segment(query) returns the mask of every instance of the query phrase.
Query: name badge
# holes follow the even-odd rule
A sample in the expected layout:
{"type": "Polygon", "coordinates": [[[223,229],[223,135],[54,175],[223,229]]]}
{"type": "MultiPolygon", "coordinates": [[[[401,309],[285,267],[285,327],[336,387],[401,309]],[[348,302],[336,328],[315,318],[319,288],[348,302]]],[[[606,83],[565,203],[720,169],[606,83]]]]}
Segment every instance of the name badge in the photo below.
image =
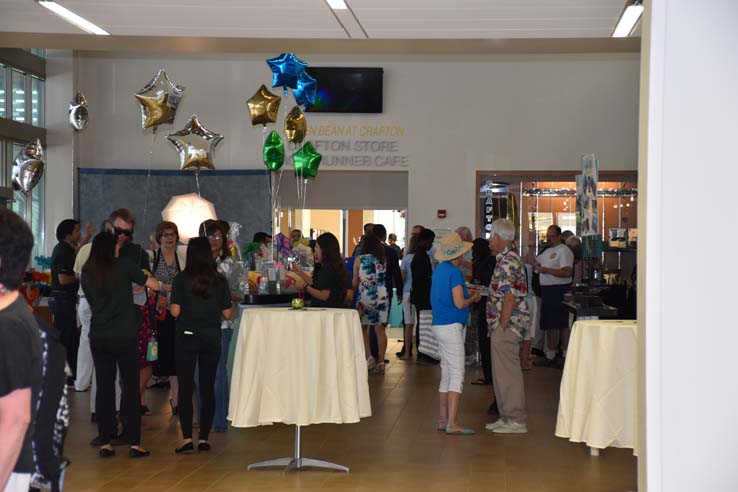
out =
{"type": "Polygon", "coordinates": [[[184,333],[183,331],[184,335],[193,335],[194,333],[190,331],[184,331],[184,333]]]}

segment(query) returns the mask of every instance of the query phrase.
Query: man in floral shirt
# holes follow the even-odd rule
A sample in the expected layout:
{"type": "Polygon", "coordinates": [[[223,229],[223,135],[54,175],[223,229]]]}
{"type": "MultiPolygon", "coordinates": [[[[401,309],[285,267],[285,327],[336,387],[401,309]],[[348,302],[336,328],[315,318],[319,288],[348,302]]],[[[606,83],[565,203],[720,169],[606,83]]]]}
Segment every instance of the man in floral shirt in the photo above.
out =
{"type": "Polygon", "coordinates": [[[486,429],[496,433],[507,434],[527,433],[527,416],[523,378],[520,362],[520,345],[528,329],[529,323],[529,308],[527,300],[527,284],[524,264],[512,245],[515,235],[515,226],[508,219],[498,219],[492,225],[491,235],[489,240],[492,253],[496,255],[497,264],[491,279],[487,308],[487,320],[491,333],[491,344],[494,388],[501,416],[498,421],[486,425],[486,429]]]}

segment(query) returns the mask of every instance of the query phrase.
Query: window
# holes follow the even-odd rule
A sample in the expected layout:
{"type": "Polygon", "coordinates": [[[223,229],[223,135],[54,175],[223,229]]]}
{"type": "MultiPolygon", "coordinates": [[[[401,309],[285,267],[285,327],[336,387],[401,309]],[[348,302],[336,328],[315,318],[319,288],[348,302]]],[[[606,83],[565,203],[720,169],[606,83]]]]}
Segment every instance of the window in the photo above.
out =
{"type": "Polygon", "coordinates": [[[6,118],[6,86],[7,88],[6,79],[6,67],[0,63],[0,118],[6,118]]]}
{"type": "Polygon", "coordinates": [[[26,76],[23,72],[13,69],[10,77],[12,89],[10,96],[12,101],[11,106],[13,109],[13,120],[22,123],[26,123],[26,76]]]}

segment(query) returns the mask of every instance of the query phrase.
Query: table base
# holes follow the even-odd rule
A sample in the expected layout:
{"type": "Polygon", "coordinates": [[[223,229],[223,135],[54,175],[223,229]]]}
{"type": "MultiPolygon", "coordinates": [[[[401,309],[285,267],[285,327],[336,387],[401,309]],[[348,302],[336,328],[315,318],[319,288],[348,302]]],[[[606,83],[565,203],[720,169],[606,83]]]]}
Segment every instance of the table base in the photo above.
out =
{"type": "Polygon", "coordinates": [[[258,468],[284,466],[283,475],[287,475],[292,470],[298,471],[304,468],[309,467],[333,469],[349,473],[350,471],[348,467],[330,462],[308,458],[301,457],[301,428],[299,425],[295,427],[295,455],[292,457],[280,458],[262,461],[248,465],[247,469],[250,470],[258,468]]]}

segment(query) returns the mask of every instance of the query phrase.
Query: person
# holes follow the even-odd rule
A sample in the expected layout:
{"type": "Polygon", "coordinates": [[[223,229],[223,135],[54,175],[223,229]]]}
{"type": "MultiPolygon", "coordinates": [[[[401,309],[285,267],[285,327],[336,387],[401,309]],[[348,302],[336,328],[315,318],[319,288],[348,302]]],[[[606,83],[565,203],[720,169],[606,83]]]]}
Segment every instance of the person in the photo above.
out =
{"type": "Polygon", "coordinates": [[[179,385],[179,416],[183,441],[174,451],[178,454],[187,454],[195,451],[192,437],[193,419],[193,399],[195,366],[198,365],[202,406],[198,447],[198,451],[209,451],[211,447],[208,438],[215,411],[215,380],[221,353],[221,323],[223,319],[230,320],[233,312],[229,287],[226,279],[218,271],[209,240],[203,237],[192,238],[188,245],[185,269],[175,277],[172,289],[170,312],[177,321],[176,326],[175,358],[179,385]]]}
{"type": "Polygon", "coordinates": [[[353,284],[354,290],[358,290],[358,297],[357,308],[359,312],[363,331],[365,351],[369,371],[384,375],[385,369],[384,357],[387,345],[387,337],[385,329],[387,321],[389,308],[386,280],[387,271],[385,250],[379,239],[371,229],[363,238],[361,254],[354,263],[353,284]],[[373,326],[377,340],[378,350],[377,360],[372,356],[368,329],[373,326]]]}
{"type": "Polygon", "coordinates": [[[67,352],[67,361],[71,374],[68,380],[68,385],[73,385],[77,369],[77,356],[79,341],[76,316],[77,293],[78,285],[73,269],[77,247],[81,234],[79,221],[72,219],[65,219],[58,224],[56,231],[57,244],[53,250],[51,260],[51,291],[49,303],[53,316],[53,322],[55,329],[59,332],[61,341],[67,352]]]}
{"type": "Polygon", "coordinates": [[[387,242],[390,247],[394,250],[397,255],[397,257],[401,259],[403,255],[402,249],[397,243],[397,235],[394,233],[390,233],[387,238],[387,242]]]}
{"type": "Polygon", "coordinates": [[[477,290],[470,295],[467,289],[465,280],[459,267],[463,256],[471,247],[473,243],[465,242],[453,231],[442,238],[435,258],[441,263],[433,272],[431,289],[432,320],[432,331],[438,343],[438,347],[441,358],[441,380],[439,386],[439,398],[440,408],[437,428],[449,434],[458,435],[470,435],[475,433],[473,429],[465,428],[457,420],[464,378],[465,364],[464,344],[466,323],[469,315],[469,306],[481,299],[477,290]]]}
{"type": "MultiPolygon", "coordinates": [[[[412,288],[411,289],[411,302],[415,307],[417,316],[415,340],[418,348],[420,345],[419,326],[420,322],[420,312],[424,310],[431,310],[431,295],[432,277],[433,269],[431,260],[428,253],[432,246],[435,239],[435,233],[429,229],[422,229],[419,235],[417,246],[414,256],[411,262],[412,288]]],[[[418,351],[417,362],[424,364],[435,364],[439,362],[431,357],[418,351]]]]}
{"type": "Polygon", "coordinates": [[[572,279],[574,256],[570,248],[561,241],[561,229],[556,225],[552,225],[547,230],[547,241],[550,246],[544,252],[537,256],[534,271],[540,273],[541,297],[541,329],[546,332],[545,358],[538,359],[533,363],[537,366],[563,368],[569,336],[569,315],[563,304],[564,294],[569,291],[572,279]],[[562,348],[563,358],[556,359],[560,344],[562,348]]]}
{"type": "Polygon", "coordinates": [[[293,244],[301,240],[302,240],[303,236],[302,231],[299,229],[292,229],[294,230],[290,231],[289,238],[290,244],[293,244]]]}
{"type": "MultiPolygon", "coordinates": [[[[272,241],[272,236],[265,232],[256,232],[253,237],[253,242],[257,243],[264,247],[268,246],[272,241]]],[[[226,233],[227,235],[227,230],[226,233]]]]}
{"type": "MultiPolygon", "coordinates": [[[[220,357],[218,362],[215,380],[215,403],[213,421],[213,430],[217,432],[225,432],[228,426],[227,419],[230,392],[230,388],[227,365],[231,341],[233,336],[233,323],[237,321],[239,314],[239,304],[243,295],[240,284],[243,276],[243,268],[230,253],[226,240],[229,224],[223,220],[217,220],[208,224],[205,229],[211,252],[216,264],[218,272],[226,279],[232,304],[232,318],[222,320],[220,324],[220,357]]],[[[201,386],[197,386],[199,390],[202,390],[201,386]]]]}
{"type": "Polygon", "coordinates": [[[362,247],[364,238],[369,232],[373,230],[374,224],[370,223],[366,223],[363,227],[364,234],[360,238],[352,253],[352,256],[356,256],[362,254],[362,247]]]}
{"type": "Polygon", "coordinates": [[[116,370],[120,371],[120,378],[123,386],[121,408],[126,428],[125,436],[120,440],[130,445],[129,456],[136,458],[149,456],[150,452],[140,447],[141,429],[137,336],[140,322],[135,315],[141,312],[133,307],[132,283],[158,291],[162,283],[147,274],[127,257],[120,254],[121,247],[119,238],[107,232],[100,232],[93,240],[89,258],[82,269],[81,282],[83,291],[92,311],[89,337],[94,362],[97,388],[96,405],[98,436],[101,440],[100,456],[104,458],[114,455],[111,439],[118,434],[115,413],[115,390],[116,370]]]}
{"type": "MultiPolygon", "coordinates": [[[[472,326],[476,328],[476,333],[478,340],[483,377],[472,382],[473,385],[492,385],[492,370],[490,341],[486,317],[486,295],[480,301],[472,305],[471,312],[472,326]]],[[[476,238],[471,249],[473,261],[472,274],[472,284],[488,287],[496,262],[495,256],[491,255],[488,240],[481,238],[476,238]]]]}
{"type": "Polygon", "coordinates": [[[387,281],[388,301],[390,306],[392,305],[393,293],[396,288],[398,304],[401,304],[403,299],[403,285],[400,267],[400,262],[396,252],[390,245],[386,244],[387,234],[385,226],[381,224],[374,224],[373,229],[374,235],[379,239],[385,251],[386,264],[387,268],[387,281]]]}
{"type": "Polygon", "coordinates": [[[493,222],[489,239],[490,249],[496,256],[496,265],[491,279],[487,304],[487,319],[491,334],[492,370],[494,390],[499,409],[500,417],[496,422],[486,424],[485,429],[502,434],[518,434],[527,433],[527,415],[524,385],[520,359],[520,347],[529,326],[529,309],[527,301],[527,286],[523,262],[513,246],[516,232],[514,224],[506,219],[498,219],[493,222]]]}
{"type": "MultiPolygon", "coordinates": [[[[466,280],[470,280],[472,276],[473,264],[473,254],[470,249],[463,257],[461,262],[460,269],[466,280]]],[[[472,234],[470,228],[466,226],[459,226],[455,231],[462,239],[463,241],[472,243],[474,239],[472,234]]]]}
{"type": "Polygon", "coordinates": [[[18,291],[21,282],[29,262],[34,240],[30,229],[20,216],[5,208],[0,208],[0,298],[0,490],[7,492],[28,492],[34,468],[33,442],[36,404],[42,381],[42,344],[37,323],[30,308],[18,291]]]}
{"type": "Polygon", "coordinates": [[[316,267],[312,278],[303,271],[298,264],[294,264],[292,271],[296,277],[296,285],[298,289],[303,290],[312,298],[312,307],[344,308],[353,296],[340,252],[340,247],[337,239],[332,233],[323,233],[316,239],[315,256],[316,267]]]}
{"type": "Polygon", "coordinates": [[[169,385],[169,399],[172,415],[176,416],[178,412],[178,383],[176,375],[175,354],[175,344],[176,322],[170,311],[170,305],[171,291],[174,278],[181,272],[184,266],[184,259],[180,258],[177,246],[179,239],[178,227],[174,222],[164,221],[156,226],[154,236],[157,247],[154,253],[152,264],[152,273],[156,279],[162,282],[162,288],[157,297],[156,302],[157,308],[163,311],[164,316],[157,321],[158,359],[154,365],[153,371],[155,376],[168,379],[169,385]]]}
{"type": "Polygon", "coordinates": [[[417,246],[419,234],[412,234],[405,254],[402,258],[400,269],[403,283],[403,293],[402,302],[404,326],[404,339],[403,348],[395,354],[401,359],[406,360],[412,359],[413,337],[413,333],[417,316],[414,305],[411,303],[412,281],[412,276],[411,265],[417,246]]]}

